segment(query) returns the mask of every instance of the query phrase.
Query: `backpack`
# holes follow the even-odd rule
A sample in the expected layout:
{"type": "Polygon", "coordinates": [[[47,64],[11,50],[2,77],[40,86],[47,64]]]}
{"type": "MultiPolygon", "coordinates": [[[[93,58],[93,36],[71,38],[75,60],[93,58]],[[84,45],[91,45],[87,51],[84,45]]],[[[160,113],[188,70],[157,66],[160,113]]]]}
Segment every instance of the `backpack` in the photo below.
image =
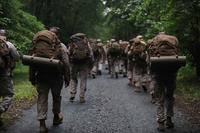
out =
{"type": "Polygon", "coordinates": [[[83,39],[80,39],[76,40],[72,40],[72,43],[70,45],[70,54],[73,60],[84,60],[89,58],[90,54],[90,49],[88,43],[83,39]]]}
{"type": "Polygon", "coordinates": [[[145,44],[143,43],[144,42],[136,38],[132,47],[132,52],[135,54],[140,54],[145,52],[146,48],[145,44]]]}
{"type": "Polygon", "coordinates": [[[32,43],[32,47],[30,51],[29,50],[29,54],[37,57],[41,57],[54,59],[58,59],[59,55],[61,54],[61,50],[62,48],[61,43],[56,34],[52,32],[47,30],[42,30],[44,31],[41,31],[37,33],[36,34],[33,39],[32,43]]]}
{"type": "Polygon", "coordinates": [[[9,55],[9,50],[8,45],[7,45],[4,37],[0,36],[0,67],[4,68],[7,67],[8,67],[10,61],[8,60],[10,60],[9,55]]]}
{"type": "Polygon", "coordinates": [[[6,43],[6,42],[3,37],[0,37],[0,57],[1,57],[5,56],[9,54],[9,49],[6,43]]]}
{"type": "Polygon", "coordinates": [[[116,57],[120,55],[121,53],[121,49],[119,44],[115,42],[111,44],[109,49],[108,50],[108,54],[113,57],[116,57]]]}
{"type": "Polygon", "coordinates": [[[150,56],[169,56],[178,55],[179,50],[178,47],[178,40],[175,36],[167,35],[158,35],[152,39],[149,43],[149,52],[150,56]]]}

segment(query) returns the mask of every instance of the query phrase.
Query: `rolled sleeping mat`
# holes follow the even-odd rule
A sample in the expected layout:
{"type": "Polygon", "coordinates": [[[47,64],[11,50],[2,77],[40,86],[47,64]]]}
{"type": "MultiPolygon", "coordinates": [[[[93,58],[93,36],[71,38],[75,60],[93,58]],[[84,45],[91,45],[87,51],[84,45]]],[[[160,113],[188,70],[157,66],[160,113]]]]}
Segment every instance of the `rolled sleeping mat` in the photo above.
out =
{"type": "Polygon", "coordinates": [[[168,72],[173,71],[175,72],[178,71],[179,68],[186,65],[186,56],[161,56],[159,57],[150,57],[150,69],[154,71],[167,71],[165,72],[170,71],[168,72]]]}
{"type": "Polygon", "coordinates": [[[25,65],[33,65],[42,66],[57,67],[62,67],[63,64],[62,63],[60,60],[46,58],[40,57],[31,56],[27,55],[23,55],[22,58],[22,63],[25,65]]]}
{"type": "Polygon", "coordinates": [[[163,64],[168,64],[173,63],[183,65],[183,66],[186,65],[186,56],[161,56],[159,57],[150,57],[150,60],[151,64],[158,64],[156,63],[163,64]]]}

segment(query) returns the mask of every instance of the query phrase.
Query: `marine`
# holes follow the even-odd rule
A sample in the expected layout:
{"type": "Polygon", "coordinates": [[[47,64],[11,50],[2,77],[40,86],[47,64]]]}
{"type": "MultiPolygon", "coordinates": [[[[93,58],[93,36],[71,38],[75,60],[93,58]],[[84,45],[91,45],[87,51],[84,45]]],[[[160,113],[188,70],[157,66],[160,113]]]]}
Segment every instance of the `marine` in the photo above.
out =
{"type": "Polygon", "coordinates": [[[70,39],[71,39],[71,43],[69,44],[69,48],[70,66],[71,79],[70,82],[70,93],[71,95],[69,100],[72,102],[74,101],[77,92],[78,82],[78,74],[80,77],[80,93],[79,97],[80,99],[80,103],[84,103],[85,101],[85,95],[87,88],[87,77],[94,63],[94,58],[92,49],[88,40],[85,34],[83,33],[79,33],[72,35],[70,39]]]}
{"type": "Polygon", "coordinates": [[[48,58],[54,58],[61,61],[63,65],[63,67],[51,67],[47,65],[31,65],[30,68],[29,79],[31,82],[36,88],[38,93],[37,106],[37,119],[39,120],[40,124],[39,132],[42,133],[47,133],[48,129],[45,122],[47,118],[48,106],[48,97],[49,91],[51,91],[53,100],[53,108],[52,110],[54,115],[53,120],[53,125],[57,125],[62,124],[63,118],[63,116],[61,112],[61,91],[63,87],[64,83],[66,88],[69,84],[70,77],[69,62],[69,58],[67,52],[66,54],[67,49],[65,45],[61,43],[61,42],[58,37],[59,29],[60,28],[54,27],[53,27],[48,30],[46,30],[39,32],[34,36],[33,41],[33,48],[29,51],[30,55],[37,56],[41,57],[48,56],[48,58]],[[45,53],[41,53],[44,52],[44,46],[48,46],[51,45],[49,44],[54,45],[55,53],[54,51],[51,55],[52,51],[46,47],[45,53]],[[51,38],[48,38],[48,41],[42,39],[41,35],[44,37],[46,34],[51,35],[51,38]],[[51,44],[53,42],[56,44],[51,44]]]}
{"type": "Polygon", "coordinates": [[[2,100],[0,103],[0,127],[4,126],[3,125],[3,122],[1,118],[2,113],[6,112],[11,104],[14,93],[13,90],[12,72],[12,71],[15,67],[15,62],[19,60],[20,56],[20,55],[14,45],[15,44],[13,44],[7,40],[6,31],[5,29],[0,29],[0,43],[1,47],[0,52],[0,98],[2,98],[2,100]]]}

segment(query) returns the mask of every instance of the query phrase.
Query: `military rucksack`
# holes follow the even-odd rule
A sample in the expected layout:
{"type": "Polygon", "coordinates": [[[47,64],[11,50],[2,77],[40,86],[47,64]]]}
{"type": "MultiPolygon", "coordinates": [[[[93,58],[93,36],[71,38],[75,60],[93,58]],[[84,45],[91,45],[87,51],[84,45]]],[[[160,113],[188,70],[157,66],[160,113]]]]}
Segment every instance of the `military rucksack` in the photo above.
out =
{"type": "Polygon", "coordinates": [[[145,52],[146,48],[145,44],[144,44],[142,40],[141,42],[141,40],[136,38],[134,41],[134,42],[131,49],[134,55],[135,54],[140,54],[145,52]]]}
{"type": "Polygon", "coordinates": [[[73,39],[70,45],[70,50],[71,56],[73,60],[84,60],[89,58],[90,54],[90,50],[88,42],[84,39],[78,38],[80,39],[73,39]]]}
{"type": "Polygon", "coordinates": [[[30,55],[33,55],[37,57],[51,58],[58,59],[58,57],[61,53],[61,43],[56,34],[52,32],[47,30],[42,30],[44,31],[41,31],[37,33],[36,34],[33,39],[32,44],[33,44],[31,50],[29,52],[30,55]]]}
{"type": "Polygon", "coordinates": [[[169,56],[178,55],[179,50],[178,47],[178,39],[174,36],[162,34],[163,35],[158,35],[153,38],[149,43],[149,52],[150,56],[169,56]]]}
{"type": "Polygon", "coordinates": [[[0,57],[1,57],[5,56],[9,54],[9,50],[8,45],[7,46],[5,39],[4,41],[4,37],[0,36],[0,57]]]}
{"type": "Polygon", "coordinates": [[[9,49],[7,44],[6,43],[5,37],[1,36],[0,37],[0,67],[5,68],[6,66],[7,68],[10,62],[9,49]]]}
{"type": "Polygon", "coordinates": [[[113,57],[115,57],[120,56],[121,52],[121,50],[120,45],[116,42],[115,42],[111,44],[108,50],[108,54],[113,57]]]}

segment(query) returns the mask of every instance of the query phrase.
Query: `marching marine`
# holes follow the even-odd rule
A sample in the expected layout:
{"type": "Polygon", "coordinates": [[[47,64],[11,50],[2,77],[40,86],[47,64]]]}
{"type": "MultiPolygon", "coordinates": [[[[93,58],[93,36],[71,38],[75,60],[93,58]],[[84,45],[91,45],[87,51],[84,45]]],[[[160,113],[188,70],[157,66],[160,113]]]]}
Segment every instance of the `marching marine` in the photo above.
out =
{"type": "Polygon", "coordinates": [[[1,114],[7,111],[9,107],[11,104],[13,95],[14,95],[13,89],[12,72],[12,71],[15,67],[15,62],[18,61],[20,56],[17,50],[13,44],[11,42],[7,41],[6,34],[6,30],[2,29],[0,31],[0,68],[0,96],[2,99],[2,101],[0,103],[0,127],[3,126],[3,122],[1,120],[1,114]]]}
{"type": "Polygon", "coordinates": [[[47,119],[48,103],[48,97],[49,91],[51,91],[53,100],[53,109],[52,109],[54,116],[53,121],[53,125],[57,125],[61,124],[63,120],[63,116],[61,112],[61,91],[63,87],[63,83],[65,83],[66,88],[69,84],[70,76],[69,63],[69,59],[67,53],[66,54],[67,49],[65,45],[61,43],[59,39],[58,38],[58,28],[54,27],[53,27],[49,29],[51,30],[44,30],[39,32],[34,36],[33,41],[33,46],[29,53],[30,53],[31,56],[41,57],[49,59],[56,59],[61,61],[63,65],[63,67],[51,67],[47,65],[31,65],[30,67],[29,80],[31,81],[32,85],[36,86],[38,94],[37,107],[37,114],[38,112],[37,119],[38,119],[40,123],[40,127],[39,129],[40,133],[46,133],[48,132],[48,128],[46,126],[45,120],[47,119]],[[51,48],[53,47],[54,49],[51,48]]]}
{"type": "Polygon", "coordinates": [[[87,89],[87,77],[90,71],[91,66],[93,66],[94,62],[94,58],[91,46],[90,45],[85,34],[81,33],[78,33],[71,36],[71,42],[69,45],[69,52],[71,68],[70,71],[71,75],[70,86],[70,92],[71,96],[70,97],[70,101],[73,102],[75,98],[75,96],[77,92],[78,82],[78,74],[80,77],[80,96],[79,94],[80,99],[80,103],[84,103],[85,101],[85,93],[87,89]]]}

